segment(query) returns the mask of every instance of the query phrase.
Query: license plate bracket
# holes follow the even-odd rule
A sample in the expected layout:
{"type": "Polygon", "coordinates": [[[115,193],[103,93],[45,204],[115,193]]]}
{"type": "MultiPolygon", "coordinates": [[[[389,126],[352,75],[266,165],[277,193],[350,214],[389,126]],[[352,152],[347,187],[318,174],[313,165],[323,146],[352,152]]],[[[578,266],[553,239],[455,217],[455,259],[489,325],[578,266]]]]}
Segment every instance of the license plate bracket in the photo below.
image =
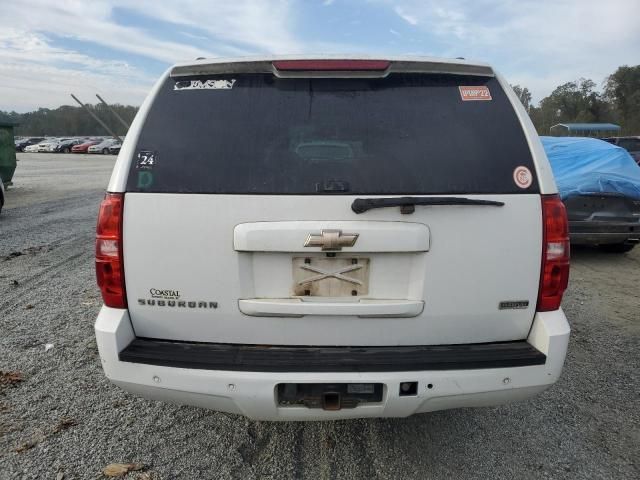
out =
{"type": "Polygon", "coordinates": [[[369,290],[369,273],[370,259],[363,257],[331,257],[310,256],[306,257],[294,257],[292,262],[293,270],[293,296],[342,297],[367,295],[369,290]]]}

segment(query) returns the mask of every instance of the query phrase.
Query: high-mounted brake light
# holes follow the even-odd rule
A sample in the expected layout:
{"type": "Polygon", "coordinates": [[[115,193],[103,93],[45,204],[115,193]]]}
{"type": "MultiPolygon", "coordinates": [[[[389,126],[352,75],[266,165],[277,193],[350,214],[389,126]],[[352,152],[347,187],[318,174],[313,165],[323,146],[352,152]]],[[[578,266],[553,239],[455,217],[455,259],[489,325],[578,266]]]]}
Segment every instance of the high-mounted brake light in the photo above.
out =
{"type": "Polygon", "coordinates": [[[565,206],[558,195],[542,195],[543,236],[542,262],[537,311],[541,312],[557,310],[560,306],[564,292],[567,288],[569,276],[569,264],[570,250],[568,224],[565,206]]]}
{"type": "Polygon", "coordinates": [[[104,303],[107,307],[118,308],[127,308],[122,251],[122,226],[124,199],[124,193],[107,193],[100,206],[96,232],[96,255],[95,259],[97,283],[101,291],[104,303]]]}
{"type": "Polygon", "coordinates": [[[280,60],[278,61],[273,61],[273,65],[277,70],[284,71],[385,71],[389,66],[391,62],[384,60],[280,60]]]}

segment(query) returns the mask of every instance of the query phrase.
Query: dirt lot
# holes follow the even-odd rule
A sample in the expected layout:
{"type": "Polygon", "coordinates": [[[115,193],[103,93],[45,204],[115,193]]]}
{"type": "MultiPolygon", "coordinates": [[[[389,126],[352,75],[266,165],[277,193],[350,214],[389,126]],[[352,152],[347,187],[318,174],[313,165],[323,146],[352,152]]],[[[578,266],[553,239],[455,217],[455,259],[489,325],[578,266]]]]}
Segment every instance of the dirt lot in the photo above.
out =
{"type": "Polygon", "coordinates": [[[101,302],[93,277],[93,234],[97,209],[111,170],[114,157],[75,155],[22,154],[0,223],[0,446],[0,478],[50,479],[101,478],[101,470],[112,461],[142,463],[145,470],[128,474],[128,478],[187,479],[224,478],[603,478],[639,478],[640,418],[638,396],[640,389],[640,246],[627,255],[604,254],[588,249],[574,251],[570,289],[563,302],[573,330],[567,365],[559,384],[529,402],[500,407],[440,412],[407,418],[318,423],[262,423],[231,415],[147,401],[125,393],[108,383],[101,372],[92,326],[101,302]]]}

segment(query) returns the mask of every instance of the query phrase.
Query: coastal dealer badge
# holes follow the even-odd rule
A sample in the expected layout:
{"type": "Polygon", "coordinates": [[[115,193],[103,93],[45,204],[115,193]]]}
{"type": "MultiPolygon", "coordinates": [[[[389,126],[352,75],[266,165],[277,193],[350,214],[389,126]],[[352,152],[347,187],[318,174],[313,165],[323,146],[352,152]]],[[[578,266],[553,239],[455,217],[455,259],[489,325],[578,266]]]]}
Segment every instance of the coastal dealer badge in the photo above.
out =
{"type": "Polygon", "coordinates": [[[150,288],[149,293],[151,298],[138,298],[138,305],[143,306],[178,308],[189,308],[193,309],[198,308],[218,309],[218,302],[207,300],[183,300],[181,297],[180,291],[172,289],[164,289],[150,288]]]}

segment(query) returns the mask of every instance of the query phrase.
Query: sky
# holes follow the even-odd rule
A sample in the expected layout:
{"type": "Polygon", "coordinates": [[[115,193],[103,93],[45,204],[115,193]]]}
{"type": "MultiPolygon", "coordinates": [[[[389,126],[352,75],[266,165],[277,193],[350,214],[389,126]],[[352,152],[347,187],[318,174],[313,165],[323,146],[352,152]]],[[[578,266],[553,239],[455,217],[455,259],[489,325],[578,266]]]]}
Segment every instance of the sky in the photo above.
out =
{"type": "Polygon", "coordinates": [[[233,57],[256,54],[345,53],[376,55],[406,54],[445,57],[460,57],[488,62],[512,83],[528,87],[537,102],[559,85],[582,77],[593,79],[599,86],[618,66],[640,64],[640,0],[480,0],[464,1],[442,0],[11,0],[0,0],[0,110],[30,111],[42,107],[53,108],[73,102],[68,94],[74,93],[87,103],[96,103],[96,92],[112,103],[139,105],[157,78],[173,63],[203,57],[233,57]]]}

